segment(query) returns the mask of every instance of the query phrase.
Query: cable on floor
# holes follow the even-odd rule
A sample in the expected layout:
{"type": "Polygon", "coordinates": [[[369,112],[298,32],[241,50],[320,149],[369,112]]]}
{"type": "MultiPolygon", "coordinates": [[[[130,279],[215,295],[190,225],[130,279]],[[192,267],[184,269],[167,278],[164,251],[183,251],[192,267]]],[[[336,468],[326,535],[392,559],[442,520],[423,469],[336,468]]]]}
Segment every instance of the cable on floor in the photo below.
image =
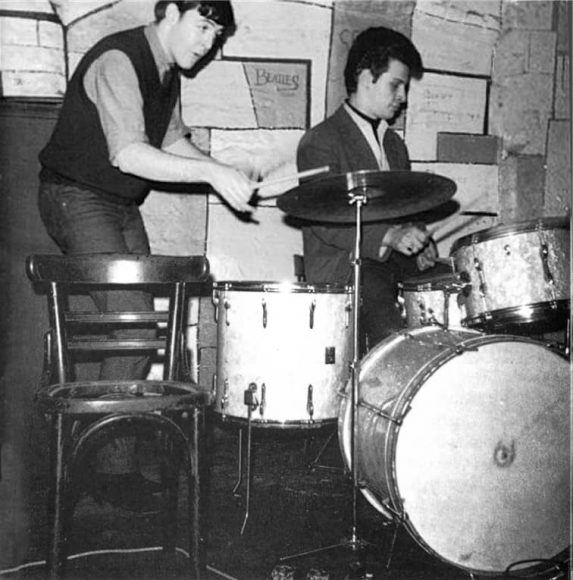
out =
{"type": "MultiPolygon", "coordinates": [[[[95,555],[123,554],[160,551],[164,548],[160,546],[152,546],[154,547],[141,548],[109,549],[97,550],[73,554],[67,557],[67,561],[95,555]]],[[[0,576],[18,572],[26,569],[47,564],[45,559],[39,561],[29,562],[8,569],[0,570],[0,576]]],[[[206,569],[228,580],[239,580],[207,564],[206,569]]],[[[190,557],[188,552],[182,548],[176,546],[175,551],[183,554],[186,558],[190,557]]]]}
{"type": "Polygon", "coordinates": [[[557,580],[562,578],[566,578],[566,574],[568,570],[569,558],[561,562],[554,559],[548,559],[538,558],[518,561],[511,564],[505,569],[504,578],[525,579],[540,577],[541,575],[549,580],[557,580]],[[528,573],[527,570],[514,570],[517,566],[532,565],[536,565],[546,565],[547,567],[540,571],[532,571],[528,573]],[[545,575],[554,573],[558,574],[548,577],[545,575]]]}

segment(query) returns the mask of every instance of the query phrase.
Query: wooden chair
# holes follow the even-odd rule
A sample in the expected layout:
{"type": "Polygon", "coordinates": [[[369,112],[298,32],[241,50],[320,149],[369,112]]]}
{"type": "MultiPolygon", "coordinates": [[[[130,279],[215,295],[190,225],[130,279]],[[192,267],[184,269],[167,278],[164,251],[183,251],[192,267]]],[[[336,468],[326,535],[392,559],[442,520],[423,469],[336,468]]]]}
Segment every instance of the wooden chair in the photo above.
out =
{"type": "MultiPolygon", "coordinates": [[[[27,258],[27,274],[32,281],[47,292],[50,326],[45,335],[44,369],[37,400],[40,410],[51,419],[51,449],[52,491],[50,495],[50,544],[47,562],[48,575],[52,579],[63,577],[77,494],[80,465],[94,449],[94,442],[126,426],[131,429],[134,425],[153,432],[171,458],[180,457],[188,483],[190,578],[200,578],[204,568],[200,523],[200,448],[202,440],[203,411],[211,403],[211,393],[183,377],[182,351],[184,315],[190,289],[204,290],[210,268],[206,258],[120,255],[89,255],[69,257],[54,255],[34,255],[27,258]],[[72,365],[75,353],[148,351],[152,354],[164,348],[163,380],[105,381],[73,382],[72,365]],[[166,311],[110,313],[77,312],[69,309],[69,296],[77,292],[106,289],[139,290],[153,291],[169,296],[169,307],[166,311]],[[86,329],[111,325],[114,329],[135,324],[159,326],[165,329],[152,339],[121,339],[99,334],[85,335],[86,329]]],[[[164,522],[163,551],[175,551],[178,492],[178,474],[164,470],[162,477],[167,486],[162,498],[160,514],[164,522]]]]}

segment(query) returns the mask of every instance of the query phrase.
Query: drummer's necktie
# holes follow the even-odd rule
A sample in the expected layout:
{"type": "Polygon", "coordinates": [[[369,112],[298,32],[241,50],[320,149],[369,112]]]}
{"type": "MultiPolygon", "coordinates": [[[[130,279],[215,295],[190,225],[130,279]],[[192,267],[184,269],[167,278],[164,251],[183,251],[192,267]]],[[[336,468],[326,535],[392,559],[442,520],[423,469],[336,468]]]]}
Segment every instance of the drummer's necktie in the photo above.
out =
{"type": "Polygon", "coordinates": [[[368,116],[356,108],[348,101],[347,102],[348,106],[359,116],[368,122],[371,126],[373,130],[376,141],[380,144],[378,134],[378,128],[381,122],[381,119],[375,119],[368,116]]]}

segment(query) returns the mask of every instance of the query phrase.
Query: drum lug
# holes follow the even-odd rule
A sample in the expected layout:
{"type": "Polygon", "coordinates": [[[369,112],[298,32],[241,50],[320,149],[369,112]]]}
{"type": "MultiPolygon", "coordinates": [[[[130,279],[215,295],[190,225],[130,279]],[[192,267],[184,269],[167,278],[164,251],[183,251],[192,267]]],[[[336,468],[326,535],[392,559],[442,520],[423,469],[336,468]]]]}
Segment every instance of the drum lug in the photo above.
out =
{"type": "Polygon", "coordinates": [[[478,258],[474,258],[474,265],[478,275],[480,283],[479,286],[479,291],[482,297],[485,297],[487,292],[487,285],[485,279],[481,262],[478,258]]]}
{"type": "Polygon", "coordinates": [[[231,306],[229,301],[227,300],[224,301],[225,317],[225,322],[226,326],[229,326],[230,325],[229,316],[229,311],[231,306]]]}
{"type": "Polygon", "coordinates": [[[264,329],[265,327],[266,329],[268,320],[267,313],[267,305],[265,299],[263,298],[261,302],[262,306],[262,323],[264,329]]]}
{"type": "Polygon", "coordinates": [[[548,259],[549,252],[548,247],[546,243],[542,243],[541,246],[540,254],[542,262],[542,266],[545,280],[548,284],[553,285],[554,283],[554,277],[551,271],[549,266],[548,259]]]}
{"type": "Polygon", "coordinates": [[[259,406],[259,413],[262,419],[264,418],[264,414],[266,405],[266,387],[265,383],[262,383],[261,388],[261,398],[259,406]]]}
{"type": "Polygon", "coordinates": [[[312,384],[308,384],[307,397],[307,410],[310,420],[310,422],[313,422],[314,409],[313,396],[313,388],[312,384]]]}
{"type": "Polygon", "coordinates": [[[217,381],[217,375],[218,374],[214,373],[212,379],[212,385],[211,392],[214,399],[215,399],[216,395],[217,381]]]}
{"type": "Polygon", "coordinates": [[[350,325],[351,316],[352,310],[352,302],[348,301],[345,306],[345,326],[347,329],[350,325]]]}
{"type": "Polygon", "coordinates": [[[309,328],[312,329],[314,328],[314,316],[316,305],[316,301],[317,300],[313,299],[310,305],[309,314],[309,328]]]}
{"type": "Polygon", "coordinates": [[[470,274],[466,271],[461,271],[458,275],[459,281],[460,279],[459,289],[462,295],[467,298],[470,294],[472,289],[471,280],[470,274]]]}
{"type": "Polygon", "coordinates": [[[221,410],[224,415],[225,408],[227,404],[229,396],[229,383],[228,379],[225,379],[223,389],[223,394],[220,403],[221,410]]]}
{"type": "Polygon", "coordinates": [[[218,290],[214,290],[212,298],[212,301],[215,307],[214,312],[214,318],[215,322],[218,322],[219,305],[220,301],[219,294],[218,290]]]}

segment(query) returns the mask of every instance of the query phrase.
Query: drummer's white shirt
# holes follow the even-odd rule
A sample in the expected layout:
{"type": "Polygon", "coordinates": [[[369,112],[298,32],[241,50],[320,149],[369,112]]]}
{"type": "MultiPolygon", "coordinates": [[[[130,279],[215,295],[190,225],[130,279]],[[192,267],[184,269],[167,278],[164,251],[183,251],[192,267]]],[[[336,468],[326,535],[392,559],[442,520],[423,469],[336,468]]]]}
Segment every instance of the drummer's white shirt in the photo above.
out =
{"type": "Polygon", "coordinates": [[[389,126],[385,120],[381,120],[377,130],[377,133],[379,142],[376,141],[373,129],[369,122],[358,115],[348,104],[344,103],[344,107],[363,134],[374,154],[376,159],[377,159],[380,170],[390,170],[390,168],[386,154],[382,145],[383,143],[384,136],[389,126]]]}

